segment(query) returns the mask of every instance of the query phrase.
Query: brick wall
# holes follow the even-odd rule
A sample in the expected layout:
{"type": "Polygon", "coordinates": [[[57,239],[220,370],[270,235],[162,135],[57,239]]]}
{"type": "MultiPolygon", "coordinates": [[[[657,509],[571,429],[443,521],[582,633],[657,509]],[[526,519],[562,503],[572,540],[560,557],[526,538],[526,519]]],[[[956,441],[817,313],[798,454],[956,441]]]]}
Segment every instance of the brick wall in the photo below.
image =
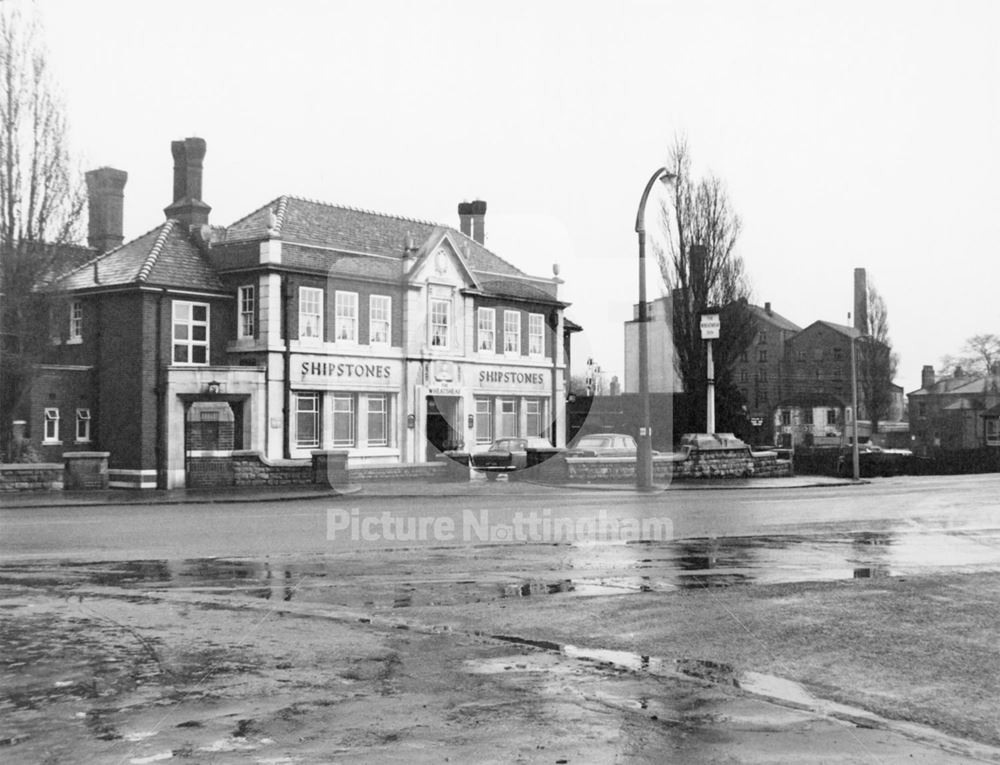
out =
{"type": "MultiPolygon", "coordinates": [[[[785,460],[778,460],[775,452],[760,452],[754,453],[744,449],[693,451],[685,457],[681,455],[660,455],[653,458],[653,480],[664,482],[677,479],[772,477],[792,476],[791,462],[785,460]]],[[[543,464],[538,472],[538,479],[556,482],[623,482],[635,480],[635,460],[631,458],[571,458],[553,459],[543,464]]]]}
{"type": "Polygon", "coordinates": [[[26,463],[24,464],[10,464],[0,465],[0,492],[51,490],[59,490],[63,489],[64,469],[62,463],[26,463]]]}

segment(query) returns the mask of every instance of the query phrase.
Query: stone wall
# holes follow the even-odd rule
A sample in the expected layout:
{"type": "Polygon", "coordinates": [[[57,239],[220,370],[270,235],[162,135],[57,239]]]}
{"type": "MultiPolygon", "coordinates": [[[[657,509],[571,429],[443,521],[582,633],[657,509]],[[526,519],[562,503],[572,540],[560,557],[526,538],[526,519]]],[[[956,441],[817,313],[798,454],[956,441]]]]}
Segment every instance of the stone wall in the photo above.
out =
{"type": "Polygon", "coordinates": [[[16,463],[0,465],[0,492],[51,490],[62,490],[64,481],[64,465],[60,463],[16,463]]]}
{"type": "Polygon", "coordinates": [[[414,464],[398,464],[372,465],[347,469],[348,483],[354,484],[375,483],[396,480],[439,480],[445,478],[447,467],[444,463],[418,463],[414,464]]]}
{"type": "MultiPolygon", "coordinates": [[[[693,450],[686,454],[654,455],[653,460],[653,481],[664,482],[681,479],[773,477],[783,477],[792,475],[791,463],[786,460],[778,460],[775,452],[751,452],[745,449],[718,449],[707,451],[693,450]]],[[[537,478],[544,481],[574,483],[601,482],[626,482],[635,480],[636,463],[634,458],[567,457],[550,460],[537,468],[537,478]]]]}
{"type": "Polygon", "coordinates": [[[234,482],[235,486],[270,486],[313,483],[313,469],[311,460],[266,460],[259,452],[238,450],[233,452],[232,458],[234,482]]]}

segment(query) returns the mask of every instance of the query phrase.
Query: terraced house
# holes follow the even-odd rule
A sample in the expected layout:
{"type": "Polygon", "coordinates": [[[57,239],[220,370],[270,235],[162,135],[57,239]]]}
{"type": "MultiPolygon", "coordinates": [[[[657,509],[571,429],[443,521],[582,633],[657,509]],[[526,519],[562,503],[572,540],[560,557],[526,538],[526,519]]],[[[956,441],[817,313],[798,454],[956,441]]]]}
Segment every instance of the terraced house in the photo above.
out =
{"type": "MultiPolygon", "coordinates": [[[[59,328],[48,363],[39,368],[28,409],[30,437],[48,460],[78,448],[108,450],[112,486],[169,488],[231,482],[233,456],[255,453],[263,466],[308,461],[313,450],[345,449],[351,464],[423,462],[448,449],[474,451],[505,435],[541,435],[562,446],[568,345],[557,277],[531,277],[485,247],[485,201],[459,204],[459,228],[287,196],[276,197],[228,227],[209,226],[210,207],[202,200],[203,139],[173,141],[173,202],[165,209],[166,219],[150,231],[93,259],[55,284],[61,307],[53,320],[59,328]]],[[[121,187],[114,193],[90,199],[97,220],[121,221],[121,187]]],[[[105,168],[101,172],[124,183],[123,173],[105,168]]]]}

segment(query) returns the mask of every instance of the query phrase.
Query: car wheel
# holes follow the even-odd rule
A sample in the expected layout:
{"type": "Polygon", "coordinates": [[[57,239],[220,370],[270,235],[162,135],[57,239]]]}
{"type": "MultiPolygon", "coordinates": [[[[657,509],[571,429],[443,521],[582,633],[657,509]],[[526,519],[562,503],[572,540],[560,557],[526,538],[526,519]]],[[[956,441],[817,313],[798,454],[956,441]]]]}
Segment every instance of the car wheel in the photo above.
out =
{"type": "Polygon", "coordinates": [[[485,473],[487,480],[491,482],[498,480],[498,473],[491,471],[485,473]]]}

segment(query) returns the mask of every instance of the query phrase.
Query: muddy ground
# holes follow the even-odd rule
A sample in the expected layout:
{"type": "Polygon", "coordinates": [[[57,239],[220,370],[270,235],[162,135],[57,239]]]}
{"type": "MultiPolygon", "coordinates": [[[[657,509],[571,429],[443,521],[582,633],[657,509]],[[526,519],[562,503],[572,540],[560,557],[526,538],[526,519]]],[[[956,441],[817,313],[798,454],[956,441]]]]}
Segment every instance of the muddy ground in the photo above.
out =
{"type": "MultiPolygon", "coordinates": [[[[370,589],[317,587],[317,576],[273,575],[271,566],[208,559],[193,566],[212,586],[175,586],[158,563],[14,566],[0,580],[0,650],[2,654],[0,756],[4,762],[45,763],[257,762],[262,763],[378,762],[685,763],[998,761],[994,665],[980,666],[980,686],[937,662],[925,650],[924,665],[902,672],[909,655],[885,668],[863,650],[852,665],[850,644],[833,653],[817,644],[817,636],[829,632],[834,640],[879,621],[878,642],[908,608],[910,620],[921,620],[920,602],[942,614],[942,598],[959,592],[959,580],[885,594],[907,581],[713,588],[636,596],[586,595],[540,582],[494,586],[491,595],[461,579],[370,589]],[[751,669],[806,680],[801,687],[751,669]],[[815,680],[834,661],[834,684],[815,680]],[[963,702],[969,713],[961,721],[953,712],[963,702]],[[219,568],[233,575],[220,587],[219,568]],[[932,725],[908,727],[905,718],[932,725]]],[[[962,639],[987,660],[984,641],[996,634],[989,603],[970,599],[970,583],[952,622],[963,633],[937,645],[960,663],[962,639]]],[[[940,635],[924,634],[928,647],[940,635]]]]}

